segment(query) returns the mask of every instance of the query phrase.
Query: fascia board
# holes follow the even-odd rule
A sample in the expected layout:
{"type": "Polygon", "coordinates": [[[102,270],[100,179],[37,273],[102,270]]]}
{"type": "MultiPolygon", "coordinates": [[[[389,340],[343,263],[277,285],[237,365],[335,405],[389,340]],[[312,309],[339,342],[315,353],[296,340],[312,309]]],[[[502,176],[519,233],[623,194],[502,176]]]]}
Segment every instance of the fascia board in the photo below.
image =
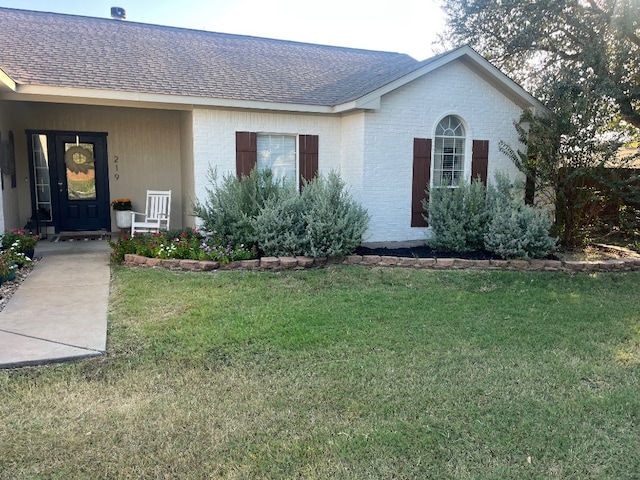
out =
{"type": "Polygon", "coordinates": [[[48,101],[62,103],[79,103],[107,105],[155,108],[164,108],[180,110],[189,109],[195,107],[212,107],[240,109],[329,114],[334,113],[333,108],[329,106],[242,100],[201,97],[154,94],[92,89],[80,89],[60,87],[29,85],[18,85],[15,94],[7,94],[0,97],[7,100],[42,101],[48,101]]]}
{"type": "Polygon", "coordinates": [[[16,90],[16,84],[14,80],[1,69],[0,70],[0,89],[7,88],[15,92],[16,90]]]}

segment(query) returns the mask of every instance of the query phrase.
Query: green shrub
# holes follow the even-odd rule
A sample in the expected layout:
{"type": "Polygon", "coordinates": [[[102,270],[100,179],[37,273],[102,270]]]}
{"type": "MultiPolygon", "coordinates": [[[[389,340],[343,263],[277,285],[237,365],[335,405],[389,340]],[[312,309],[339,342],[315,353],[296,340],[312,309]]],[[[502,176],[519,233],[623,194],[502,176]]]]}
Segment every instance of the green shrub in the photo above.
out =
{"type": "Polygon", "coordinates": [[[301,196],[303,216],[305,227],[304,255],[312,257],[329,257],[346,255],[354,251],[361,242],[362,237],[368,226],[369,217],[365,208],[360,205],[350,196],[344,182],[336,172],[330,172],[327,177],[318,176],[304,187],[301,196]]]}
{"type": "Polygon", "coordinates": [[[293,184],[288,184],[281,194],[267,200],[255,218],[250,221],[255,234],[255,239],[261,251],[267,256],[294,256],[302,254],[306,240],[301,198],[293,184]]]}
{"type": "Polygon", "coordinates": [[[521,258],[525,259],[546,257],[556,249],[557,239],[550,236],[549,231],[552,225],[552,221],[544,211],[535,209],[531,206],[525,204],[523,186],[513,185],[505,175],[497,174],[493,185],[489,186],[487,193],[488,226],[484,238],[485,249],[504,258],[521,258]]]}
{"type": "Polygon", "coordinates": [[[214,172],[210,172],[211,187],[207,189],[207,198],[204,203],[195,202],[194,213],[202,219],[204,229],[225,242],[257,246],[266,256],[293,256],[302,255],[314,257],[341,256],[352,252],[360,244],[369,220],[366,210],[352,199],[338,173],[332,172],[325,176],[319,175],[304,185],[300,194],[294,184],[286,181],[276,182],[270,170],[260,172],[253,170],[250,175],[239,180],[234,176],[226,176],[219,185],[214,172]]]}
{"type": "Polygon", "coordinates": [[[524,185],[514,185],[506,175],[497,174],[494,182],[487,190],[480,181],[475,180],[470,184],[462,184],[456,188],[439,188],[431,190],[429,202],[422,202],[428,213],[427,219],[433,230],[433,237],[426,242],[434,249],[460,252],[485,249],[504,258],[541,258],[547,256],[556,249],[557,240],[548,234],[552,223],[546,212],[534,209],[524,203],[524,185]]]}
{"type": "Polygon", "coordinates": [[[476,250],[483,248],[484,235],[486,231],[487,217],[484,186],[479,180],[475,180],[470,184],[462,183],[455,188],[431,188],[428,202],[423,200],[423,205],[428,214],[425,218],[433,231],[433,237],[426,241],[428,245],[437,250],[462,252],[476,250]]]}
{"type": "Polygon", "coordinates": [[[211,186],[206,189],[206,197],[204,201],[196,200],[193,207],[194,214],[202,220],[202,229],[217,237],[224,243],[239,244],[255,244],[255,233],[252,222],[269,199],[278,198],[286,187],[275,179],[270,169],[259,171],[255,168],[250,174],[239,179],[234,175],[228,174],[223,177],[220,184],[217,179],[217,172],[211,168],[208,173],[209,182],[211,186]]]}

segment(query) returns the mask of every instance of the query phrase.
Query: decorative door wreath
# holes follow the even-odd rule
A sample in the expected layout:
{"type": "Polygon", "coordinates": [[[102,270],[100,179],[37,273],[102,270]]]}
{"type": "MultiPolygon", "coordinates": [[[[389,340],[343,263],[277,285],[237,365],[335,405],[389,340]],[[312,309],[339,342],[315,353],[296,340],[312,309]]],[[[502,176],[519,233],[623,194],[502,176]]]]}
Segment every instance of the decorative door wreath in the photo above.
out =
{"type": "Polygon", "coordinates": [[[75,146],[68,149],[65,153],[65,164],[67,169],[74,173],[87,173],[95,168],[95,162],[93,152],[85,147],[79,146],[75,146]]]}

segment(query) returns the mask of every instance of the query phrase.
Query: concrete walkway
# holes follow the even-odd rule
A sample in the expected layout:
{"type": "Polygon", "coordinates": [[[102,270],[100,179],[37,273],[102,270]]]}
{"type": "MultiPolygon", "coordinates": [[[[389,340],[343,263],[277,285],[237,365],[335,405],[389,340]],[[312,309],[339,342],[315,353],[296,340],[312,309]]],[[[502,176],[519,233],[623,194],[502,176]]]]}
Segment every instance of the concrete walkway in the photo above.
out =
{"type": "Polygon", "coordinates": [[[107,312],[110,274],[109,259],[110,249],[107,241],[101,240],[54,242],[40,240],[36,247],[36,255],[42,258],[0,313],[0,369],[59,362],[100,355],[106,351],[107,312]]]}

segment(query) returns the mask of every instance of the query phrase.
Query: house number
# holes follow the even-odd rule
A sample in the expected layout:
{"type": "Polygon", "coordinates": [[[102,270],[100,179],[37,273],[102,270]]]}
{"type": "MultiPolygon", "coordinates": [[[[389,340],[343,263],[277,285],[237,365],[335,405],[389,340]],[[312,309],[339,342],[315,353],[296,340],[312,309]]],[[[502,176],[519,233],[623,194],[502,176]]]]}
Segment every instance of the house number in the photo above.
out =
{"type": "MultiPolygon", "coordinates": [[[[114,156],[115,171],[118,172],[119,170],[118,161],[119,163],[119,158],[118,156],[114,156]]],[[[120,177],[119,173],[115,173],[114,178],[118,181],[120,177]]]]}

